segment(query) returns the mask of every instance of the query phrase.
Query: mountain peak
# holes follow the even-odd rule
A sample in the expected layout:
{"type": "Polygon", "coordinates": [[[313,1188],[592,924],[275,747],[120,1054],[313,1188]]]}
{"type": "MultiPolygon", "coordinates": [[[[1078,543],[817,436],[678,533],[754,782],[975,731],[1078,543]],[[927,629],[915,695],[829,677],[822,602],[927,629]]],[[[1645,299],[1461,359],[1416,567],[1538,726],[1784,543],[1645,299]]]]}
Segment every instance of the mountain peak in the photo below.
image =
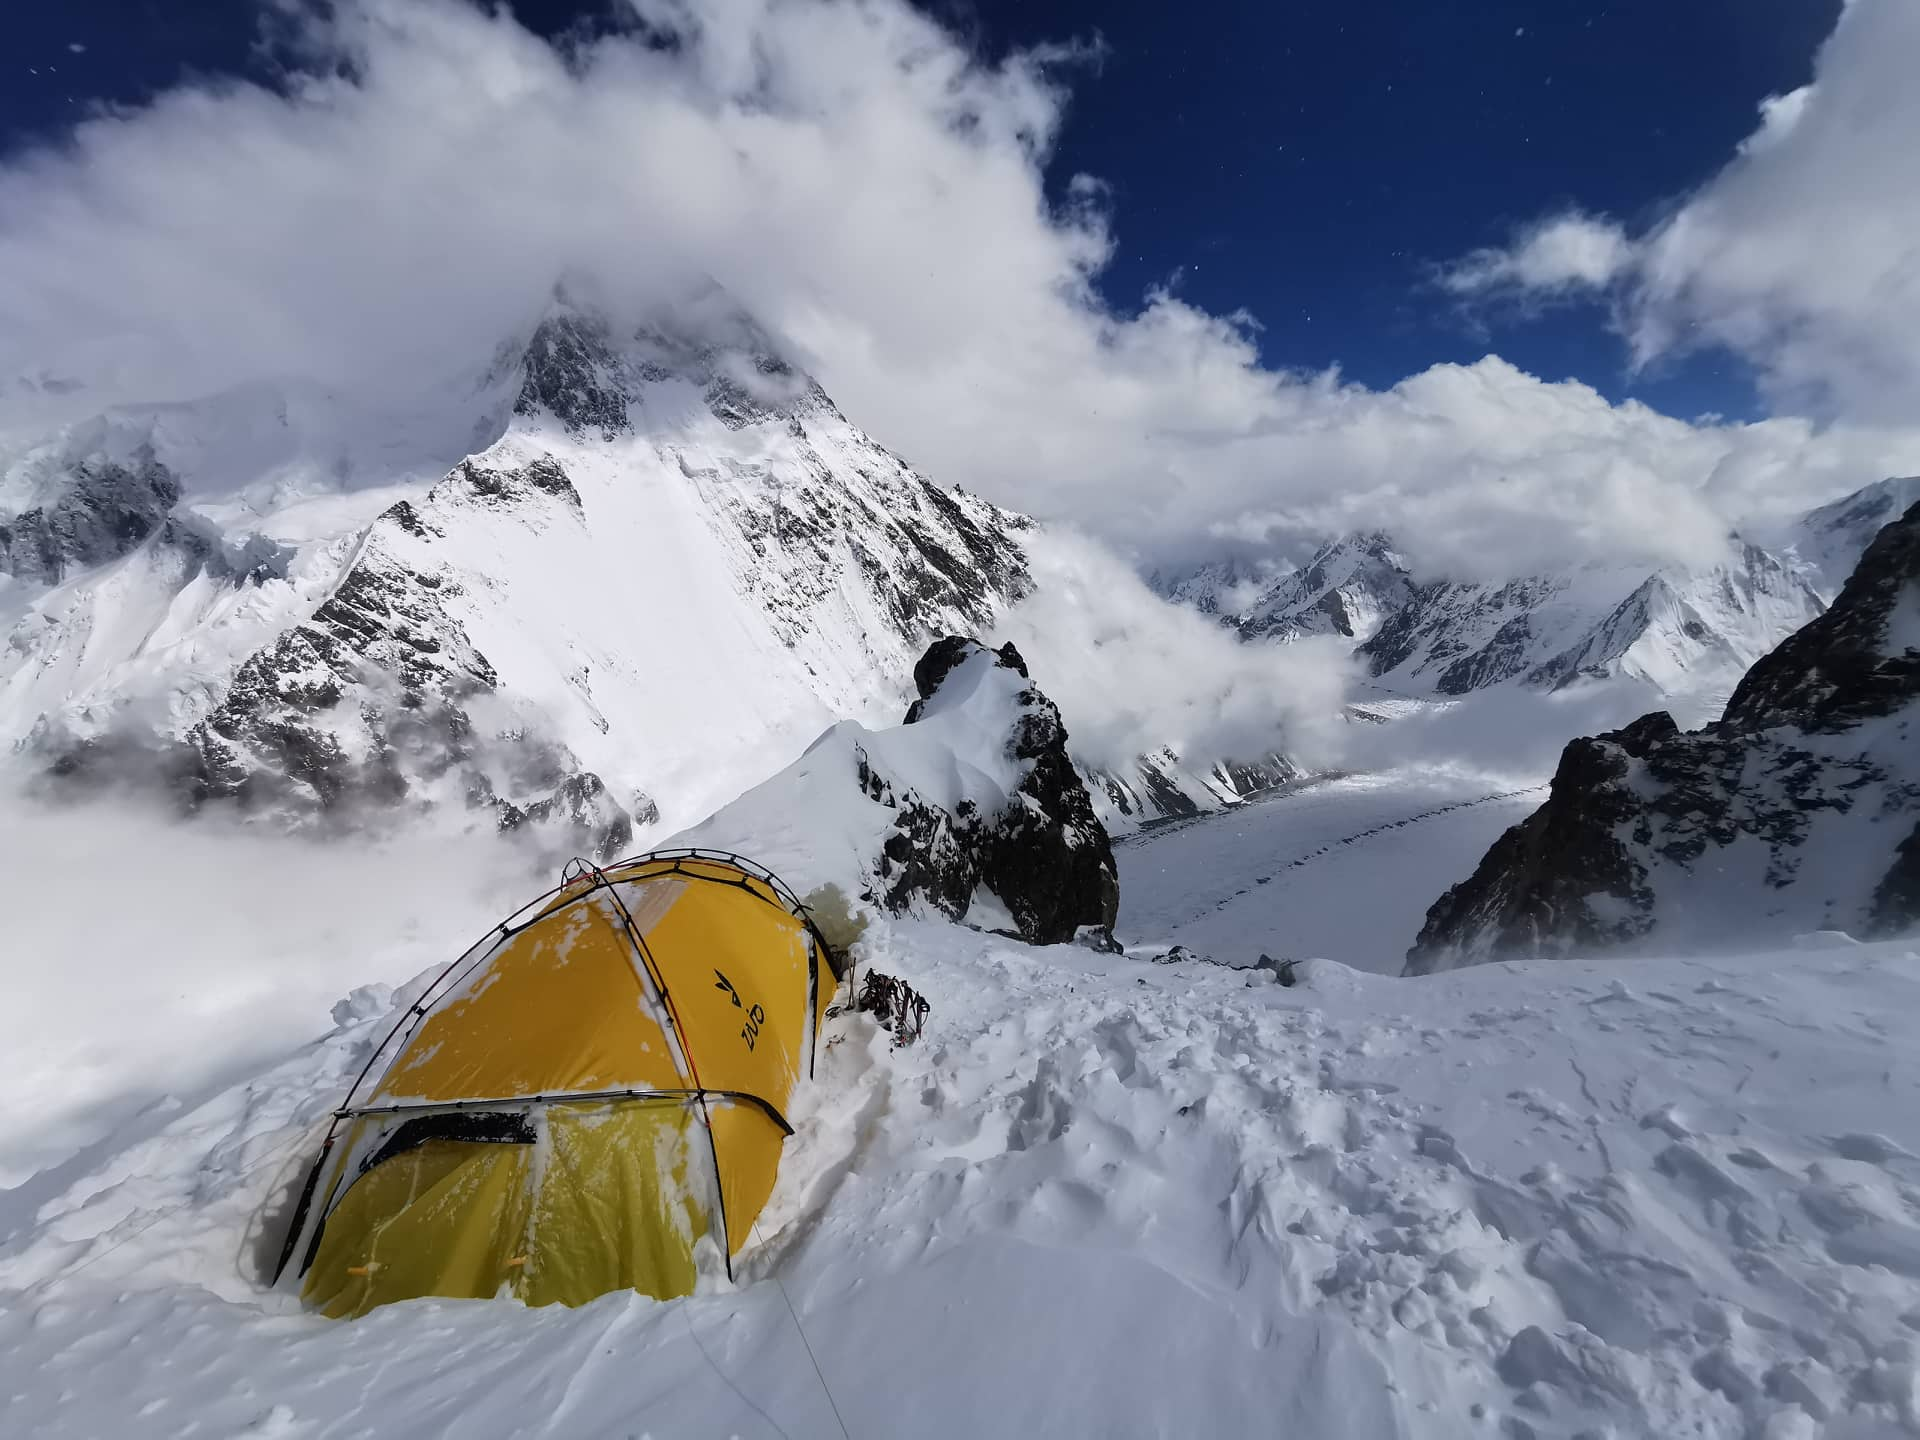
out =
{"type": "Polygon", "coordinates": [[[1782,723],[1798,724],[1810,730],[1834,729],[1885,713],[1920,696],[1920,500],[1915,500],[1902,517],[1880,530],[1830,608],[1757,663],[1745,676],[1729,701],[1724,724],[1730,728],[1759,729],[1782,723]]]}
{"type": "Polygon", "coordinates": [[[1899,518],[1920,500],[1920,476],[1886,477],[1806,513],[1798,522],[1792,542],[1800,560],[1813,569],[1830,592],[1837,590],[1876,535],[1888,524],[1899,518]]]}
{"type": "Polygon", "coordinates": [[[808,413],[839,413],[820,386],[791,360],[783,346],[717,285],[710,284],[670,305],[655,305],[637,319],[623,321],[573,286],[563,283],[522,351],[522,381],[514,409],[520,417],[552,416],[573,436],[592,435],[610,441],[634,429],[633,406],[643,403],[649,387],[679,382],[697,388],[712,415],[731,430],[770,420],[792,420],[808,413]]]}

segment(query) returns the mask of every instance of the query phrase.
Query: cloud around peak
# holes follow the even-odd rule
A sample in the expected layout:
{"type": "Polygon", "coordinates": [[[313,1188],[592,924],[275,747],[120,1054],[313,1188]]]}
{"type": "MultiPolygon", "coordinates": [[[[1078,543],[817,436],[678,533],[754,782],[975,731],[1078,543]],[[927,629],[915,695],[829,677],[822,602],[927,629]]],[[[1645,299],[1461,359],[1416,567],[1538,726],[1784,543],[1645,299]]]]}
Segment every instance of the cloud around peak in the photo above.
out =
{"type": "MultiPolygon", "coordinates": [[[[902,0],[637,0],[623,25],[557,45],[461,0],[346,0],[322,10],[286,1],[278,12],[296,64],[281,87],[186,83],[143,108],[94,115],[62,145],[0,160],[0,422],[20,429],[123,401],[184,399],[262,378],[297,377],[380,396],[385,409],[437,402],[448,376],[483,364],[569,273],[638,303],[707,275],[791,343],[850,416],[931,475],[1047,517],[1062,517],[1147,559],[1328,529],[1393,529],[1415,562],[1435,571],[1505,573],[1601,556],[1661,560],[1705,555],[1749,512],[1811,504],[1891,471],[1920,468],[1920,439],[1900,429],[1686,423],[1500,362],[1437,366],[1384,391],[1266,367],[1251,317],[1211,313],[1162,288],[1117,311],[1097,291],[1119,218],[1096,176],[1050,201],[1043,175],[1087,50],[1069,45],[988,61],[902,0]],[[7,378],[60,376],[57,388],[7,378]]],[[[1485,283],[1533,291],[1651,284],[1647,242],[1577,213],[1536,228],[1515,251],[1475,257],[1485,283]]],[[[1778,111],[1776,138],[1735,164],[1792,154],[1820,124],[1824,79],[1809,100],[1778,111]]]]}

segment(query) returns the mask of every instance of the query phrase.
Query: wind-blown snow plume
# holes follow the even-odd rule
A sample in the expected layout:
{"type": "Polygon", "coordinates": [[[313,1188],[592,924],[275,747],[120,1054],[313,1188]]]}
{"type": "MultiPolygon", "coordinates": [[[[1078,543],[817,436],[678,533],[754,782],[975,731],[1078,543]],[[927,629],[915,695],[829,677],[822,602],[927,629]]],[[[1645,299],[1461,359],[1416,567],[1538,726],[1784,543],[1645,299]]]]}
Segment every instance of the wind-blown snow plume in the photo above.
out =
{"type": "MultiPolygon", "coordinates": [[[[444,962],[497,920],[501,894],[536,893],[552,880],[528,849],[424,828],[342,847],[212,817],[188,828],[162,809],[121,794],[108,803],[48,807],[1,787],[0,868],[10,901],[5,940],[8,1003],[0,1009],[0,1051],[8,1055],[12,1099],[0,1119],[0,1195],[145,1112],[158,1124],[208,1085],[223,1085],[236,1067],[306,1042],[335,1000],[357,985],[401,983],[423,968],[444,962]]],[[[12,1218],[0,1204],[0,1236],[12,1218]]]]}

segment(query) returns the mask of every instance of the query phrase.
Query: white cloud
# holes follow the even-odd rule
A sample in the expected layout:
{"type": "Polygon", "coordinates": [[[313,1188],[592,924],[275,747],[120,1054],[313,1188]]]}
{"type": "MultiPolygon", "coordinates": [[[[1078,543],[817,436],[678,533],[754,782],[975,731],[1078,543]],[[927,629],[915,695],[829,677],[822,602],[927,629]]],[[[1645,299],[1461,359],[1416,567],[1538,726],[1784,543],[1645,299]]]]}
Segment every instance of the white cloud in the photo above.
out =
{"type": "MultiPolygon", "coordinates": [[[[242,85],[182,87],[145,108],[93,117],[65,144],[0,166],[0,376],[53,375],[85,386],[0,385],[0,417],[21,421],[117,400],[183,398],[264,376],[303,376],[398,405],[484,357],[536,309],[561,271],[582,271],[636,298],[710,273],[768,325],[792,338],[849,414],[934,476],[1085,528],[1149,556],[1298,527],[1390,526],[1429,568],[1494,573],[1604,553],[1666,558],[1711,548],[1740,507],[1803,505],[1920,461],[1920,440],[1906,433],[1683,424],[1570,383],[1546,383],[1496,359],[1432,369],[1384,392],[1261,367],[1246,315],[1216,316],[1161,291],[1129,315],[1108,310],[1092,285],[1112,248],[1106,192],[1091,178],[1050,207],[1041,176],[1066,100],[1060,50],[986,65],[900,0],[642,0],[636,11],[650,29],[557,51],[502,15],[443,0],[351,0],[301,33],[313,72],[284,95],[242,85]]],[[[1590,285],[1619,266],[1618,236],[1588,217],[1565,217],[1538,233],[1514,273],[1590,285]]],[[[1770,151],[1784,155],[1820,129],[1820,91],[1770,151]]]]}
{"type": "Polygon", "coordinates": [[[1190,609],[1166,604],[1103,545],[1055,528],[1036,536],[1032,548],[1036,589],[1004,621],[995,641],[1014,640],[1047,694],[1062,708],[1075,758],[1120,771],[1135,757],[1169,744],[1185,756],[1257,759],[1277,749],[1304,764],[1327,765],[1337,760],[1347,730],[1338,717],[1354,669],[1346,645],[1334,640],[1309,640],[1282,647],[1244,645],[1226,628],[1190,609]]]}
{"type": "Polygon", "coordinates": [[[1709,344],[1727,347],[1753,361],[1775,406],[1856,421],[1911,425],[1920,414],[1920,87],[1913,83],[1913,62],[1920,53],[1920,9],[1906,0],[1851,0],[1816,59],[1813,84],[1762,102],[1759,125],[1725,167],[1645,233],[1631,237],[1610,219],[1565,216],[1523,233],[1510,248],[1474,253],[1445,273],[1445,283],[1459,292],[1562,293],[1570,287],[1609,288],[1637,362],[1709,344]]]}
{"type": "Polygon", "coordinates": [[[1474,252],[1442,273],[1441,284],[1456,294],[1473,295],[1512,288],[1544,293],[1603,288],[1620,276],[1633,260],[1633,249],[1619,224],[1575,211],[1549,218],[1523,231],[1510,248],[1486,248],[1474,252]]]}

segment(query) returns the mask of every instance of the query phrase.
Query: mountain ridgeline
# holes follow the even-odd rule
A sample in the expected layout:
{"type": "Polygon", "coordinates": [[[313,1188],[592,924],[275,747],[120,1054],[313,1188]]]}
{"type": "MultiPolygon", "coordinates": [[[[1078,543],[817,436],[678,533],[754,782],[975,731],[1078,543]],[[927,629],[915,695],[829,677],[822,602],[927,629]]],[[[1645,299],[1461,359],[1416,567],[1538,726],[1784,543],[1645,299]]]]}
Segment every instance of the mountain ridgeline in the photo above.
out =
{"type": "Polygon", "coordinates": [[[1920,502],[1874,537],[1830,608],[1782,642],[1744,675],[1720,720],[1688,733],[1659,711],[1618,731],[1570,743],[1563,754],[1546,804],[1495,843],[1473,874],[1434,904],[1406,965],[1413,975],[1496,958],[1647,948],[1712,948],[1830,928],[1866,936],[1897,933],[1920,922],[1920,502]]]}
{"type": "Polygon", "coordinates": [[[1720,560],[1695,567],[1594,564],[1493,582],[1417,577],[1388,534],[1376,531],[1330,540],[1297,570],[1269,562],[1227,561],[1157,578],[1162,594],[1219,618],[1250,642],[1329,634],[1351,640],[1373,690],[1419,698],[1453,698],[1505,683],[1552,691],[1587,680],[1626,676],[1668,695],[1724,696],[1755,661],[1820,612],[1877,530],[1920,496],[1920,478],[1885,480],[1808,514],[1769,546],[1732,536],[1720,560]]]}

